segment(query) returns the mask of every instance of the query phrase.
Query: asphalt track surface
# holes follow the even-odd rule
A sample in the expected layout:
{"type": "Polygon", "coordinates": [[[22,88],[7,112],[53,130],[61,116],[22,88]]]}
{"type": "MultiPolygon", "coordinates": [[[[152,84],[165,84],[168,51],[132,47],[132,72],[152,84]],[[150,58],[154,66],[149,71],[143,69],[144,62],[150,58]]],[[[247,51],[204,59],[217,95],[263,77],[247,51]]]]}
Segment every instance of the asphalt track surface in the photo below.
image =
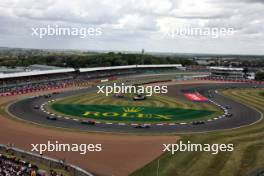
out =
{"type": "MultiPolygon", "coordinates": [[[[206,121],[205,124],[198,125],[194,125],[190,123],[186,124],[157,125],[151,125],[151,127],[146,129],[139,129],[127,124],[126,125],[112,124],[108,124],[102,123],[93,125],[81,124],[80,122],[69,119],[59,118],[55,121],[49,120],[45,117],[49,116],[44,112],[38,109],[34,109],[34,106],[40,106],[50,100],[56,99],[88,92],[95,91],[95,88],[89,88],[63,92],[59,94],[53,95],[49,99],[42,96],[24,99],[11,104],[8,108],[9,113],[21,119],[43,125],[54,127],[68,128],[69,129],[93,132],[103,132],[126,133],[167,134],[170,133],[185,133],[204,132],[237,128],[253,124],[262,119],[262,116],[259,112],[245,105],[222,96],[215,92],[215,90],[229,88],[251,88],[255,86],[254,84],[242,83],[221,83],[219,84],[203,84],[181,85],[168,86],[168,96],[172,97],[183,96],[181,90],[197,91],[203,95],[208,97],[209,93],[214,96],[210,99],[225,107],[225,106],[229,106],[232,108],[227,110],[234,115],[230,118],[226,117],[211,121],[206,121]]],[[[257,85],[257,87],[264,87],[264,85],[257,85]]]]}

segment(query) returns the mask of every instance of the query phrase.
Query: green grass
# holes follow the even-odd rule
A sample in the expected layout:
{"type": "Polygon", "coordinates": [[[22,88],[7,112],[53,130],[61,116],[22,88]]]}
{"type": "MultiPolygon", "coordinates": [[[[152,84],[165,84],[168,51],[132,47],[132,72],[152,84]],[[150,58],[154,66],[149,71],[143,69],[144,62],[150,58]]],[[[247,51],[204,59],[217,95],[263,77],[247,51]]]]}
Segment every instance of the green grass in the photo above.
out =
{"type": "Polygon", "coordinates": [[[147,114],[152,114],[171,115],[171,120],[159,119],[155,119],[151,117],[141,118],[135,118],[137,117],[129,118],[115,118],[103,117],[102,114],[98,117],[90,116],[85,118],[90,118],[102,121],[129,122],[145,122],[149,123],[164,122],[186,122],[191,121],[195,119],[197,120],[208,119],[219,115],[222,113],[219,108],[209,103],[197,103],[184,99],[176,98],[172,98],[167,96],[159,95],[154,95],[150,97],[147,97],[147,100],[141,101],[133,101],[132,94],[128,94],[123,98],[115,98],[111,96],[106,96],[101,94],[93,93],[87,93],[89,94],[84,94],[61,99],[54,102],[50,104],[46,109],[60,115],[65,115],[73,117],[79,117],[84,118],[83,114],[87,111],[95,112],[95,110],[101,109],[97,112],[119,112],[121,115],[120,109],[128,107],[132,107],[143,108],[144,110],[135,114],[131,113],[128,115],[135,116],[139,113],[147,114]]]}
{"type": "MultiPolygon", "coordinates": [[[[160,164],[159,169],[159,176],[236,176],[242,176],[247,175],[261,168],[264,168],[264,122],[262,121],[259,123],[251,126],[233,130],[228,130],[220,132],[215,132],[203,134],[182,135],[181,137],[183,141],[190,141],[193,143],[200,143],[202,144],[207,143],[211,144],[216,143],[222,143],[226,144],[233,143],[235,147],[234,152],[222,152],[217,155],[213,155],[206,152],[177,152],[174,156],[167,152],[144,167],[131,174],[133,176],[140,176],[157,175],[157,169],[158,159],[160,164]]],[[[264,100],[260,93],[264,89],[246,89],[244,90],[226,90],[222,92],[222,94],[236,100],[253,107],[263,113],[264,113],[264,100]]]]}
{"type": "Polygon", "coordinates": [[[182,109],[178,108],[156,107],[150,107],[142,106],[138,107],[134,106],[128,106],[106,105],[84,105],[62,104],[52,104],[52,108],[58,112],[59,112],[75,116],[89,119],[93,119],[102,121],[129,122],[142,122],[146,123],[159,122],[174,122],[191,120],[203,118],[215,113],[213,112],[215,111],[201,110],[182,109]]]}

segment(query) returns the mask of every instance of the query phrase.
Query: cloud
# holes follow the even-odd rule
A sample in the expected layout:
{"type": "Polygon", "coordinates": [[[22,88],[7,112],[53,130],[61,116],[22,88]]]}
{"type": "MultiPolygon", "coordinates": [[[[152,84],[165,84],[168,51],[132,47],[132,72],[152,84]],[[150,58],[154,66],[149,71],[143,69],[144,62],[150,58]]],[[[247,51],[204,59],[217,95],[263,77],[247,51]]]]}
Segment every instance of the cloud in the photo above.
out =
{"type": "Polygon", "coordinates": [[[87,46],[97,48],[99,44],[103,49],[113,48],[134,50],[143,47],[148,50],[171,51],[177,52],[186,51],[192,52],[202,50],[199,52],[230,52],[227,46],[234,49],[235,53],[240,50],[244,52],[247,45],[247,52],[251,53],[259,50],[263,52],[264,26],[264,0],[191,0],[187,1],[183,0],[143,0],[139,1],[135,0],[103,0],[99,1],[89,0],[44,0],[1,0],[0,11],[0,45],[4,46],[8,43],[10,45],[18,45],[18,43],[26,43],[23,47],[35,47],[37,42],[39,47],[69,48],[73,47],[83,49],[87,46]],[[76,27],[90,27],[88,26],[101,27],[103,30],[103,35],[97,39],[91,41],[79,39],[79,45],[76,39],[64,41],[66,39],[58,38],[52,39],[53,45],[49,45],[47,41],[32,39],[30,27],[49,25],[53,25],[58,24],[63,26],[76,27]],[[163,39],[162,33],[171,28],[187,27],[219,27],[234,28],[236,31],[235,35],[216,40],[208,38],[204,39],[194,37],[191,39],[181,39],[180,43],[182,47],[177,47],[180,41],[163,39]],[[242,43],[236,46],[237,41],[242,43]],[[201,41],[203,45],[201,48],[201,41]],[[210,46],[213,45],[218,47],[210,46]]]}

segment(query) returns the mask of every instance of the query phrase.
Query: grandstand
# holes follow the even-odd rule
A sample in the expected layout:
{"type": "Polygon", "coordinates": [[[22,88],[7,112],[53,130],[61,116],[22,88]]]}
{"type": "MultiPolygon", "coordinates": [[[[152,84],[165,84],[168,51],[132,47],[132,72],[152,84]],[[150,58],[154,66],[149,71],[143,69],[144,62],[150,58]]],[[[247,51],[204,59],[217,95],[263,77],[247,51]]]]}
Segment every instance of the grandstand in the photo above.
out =
{"type": "Polygon", "coordinates": [[[148,73],[159,73],[180,71],[185,69],[179,64],[173,64],[169,65],[136,65],[120,66],[106,67],[84,68],[77,69],[71,68],[59,68],[54,67],[51,69],[42,70],[46,66],[35,65],[34,68],[42,68],[39,70],[27,71],[21,72],[0,74],[0,95],[3,96],[17,94],[56,88],[62,88],[77,84],[79,85],[87,82],[91,82],[96,79],[103,78],[107,78],[119,76],[123,76],[148,73]]]}
{"type": "Polygon", "coordinates": [[[163,72],[170,71],[176,71],[183,70],[186,68],[179,64],[162,64],[158,65],[134,65],[120,66],[104,67],[86,68],[81,68],[77,70],[81,73],[95,72],[95,71],[100,73],[101,72],[107,72],[105,73],[114,72],[118,75],[123,75],[131,73],[142,73],[146,72],[146,68],[149,71],[163,72]]]}
{"type": "Polygon", "coordinates": [[[29,164],[31,163],[25,163],[27,162],[14,158],[16,157],[9,157],[5,155],[0,154],[0,176],[6,176],[19,175],[23,176],[30,175],[36,175],[37,173],[38,167],[34,165],[29,164]]]}
{"type": "Polygon", "coordinates": [[[0,74],[0,94],[10,94],[27,92],[31,92],[33,91],[46,89],[53,88],[65,87],[68,84],[72,83],[73,79],[73,75],[69,74],[72,73],[76,70],[72,69],[59,69],[57,70],[52,70],[36,71],[24,72],[14,73],[4,74],[0,74]]]}
{"type": "Polygon", "coordinates": [[[239,68],[223,67],[209,67],[209,69],[211,73],[210,77],[213,78],[218,79],[222,79],[239,80],[244,79],[245,77],[244,69],[243,68],[239,68]]]}
{"type": "Polygon", "coordinates": [[[12,175],[21,176],[36,176],[40,175],[45,176],[45,175],[54,176],[63,176],[65,175],[55,172],[57,171],[51,170],[49,172],[42,170],[39,169],[38,166],[34,165],[30,163],[19,159],[15,157],[12,157],[5,155],[0,154],[0,176],[14,176],[12,175]]]}
{"type": "Polygon", "coordinates": [[[49,157],[33,153],[22,150],[8,145],[8,146],[0,144],[0,176],[56,176],[67,176],[72,175],[89,176],[93,176],[92,174],[78,167],[65,162],[61,160],[57,160],[49,157]]]}

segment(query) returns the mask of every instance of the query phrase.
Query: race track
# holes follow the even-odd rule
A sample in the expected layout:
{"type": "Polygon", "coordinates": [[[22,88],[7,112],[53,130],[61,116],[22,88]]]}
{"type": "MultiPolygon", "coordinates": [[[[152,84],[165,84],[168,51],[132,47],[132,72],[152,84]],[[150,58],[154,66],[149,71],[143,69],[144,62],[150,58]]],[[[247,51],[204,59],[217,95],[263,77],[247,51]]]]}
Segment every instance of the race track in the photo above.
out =
{"type": "MultiPolygon", "coordinates": [[[[206,96],[207,96],[209,90],[213,96],[211,100],[223,106],[228,106],[232,107],[228,111],[234,115],[231,118],[225,117],[210,121],[206,121],[205,124],[198,125],[194,125],[190,123],[184,124],[174,124],[158,125],[152,124],[150,128],[146,129],[136,129],[134,126],[126,124],[114,124],[99,123],[93,126],[89,125],[81,124],[80,121],[77,121],[69,119],[59,118],[58,120],[54,121],[45,118],[49,115],[44,112],[38,109],[33,109],[36,105],[40,106],[50,100],[69,96],[76,95],[87,92],[95,91],[95,88],[82,89],[71,91],[66,91],[59,94],[53,95],[48,99],[42,96],[29,98],[11,104],[8,108],[9,113],[16,117],[20,118],[24,120],[39,124],[48,126],[66,128],[76,130],[95,132],[103,132],[126,133],[149,133],[153,134],[176,133],[184,133],[205,132],[212,131],[229,129],[241,127],[253,124],[257,122],[262,119],[262,114],[261,114],[255,110],[240,103],[232,100],[226,97],[223,97],[214,91],[218,89],[231,88],[249,88],[254,86],[253,84],[239,83],[221,83],[217,84],[209,84],[175,85],[169,86],[168,89],[169,89],[168,96],[172,97],[179,96],[183,96],[180,90],[186,89],[191,90],[195,90],[206,96]]],[[[259,87],[264,87],[264,85],[256,85],[259,87]]]]}

